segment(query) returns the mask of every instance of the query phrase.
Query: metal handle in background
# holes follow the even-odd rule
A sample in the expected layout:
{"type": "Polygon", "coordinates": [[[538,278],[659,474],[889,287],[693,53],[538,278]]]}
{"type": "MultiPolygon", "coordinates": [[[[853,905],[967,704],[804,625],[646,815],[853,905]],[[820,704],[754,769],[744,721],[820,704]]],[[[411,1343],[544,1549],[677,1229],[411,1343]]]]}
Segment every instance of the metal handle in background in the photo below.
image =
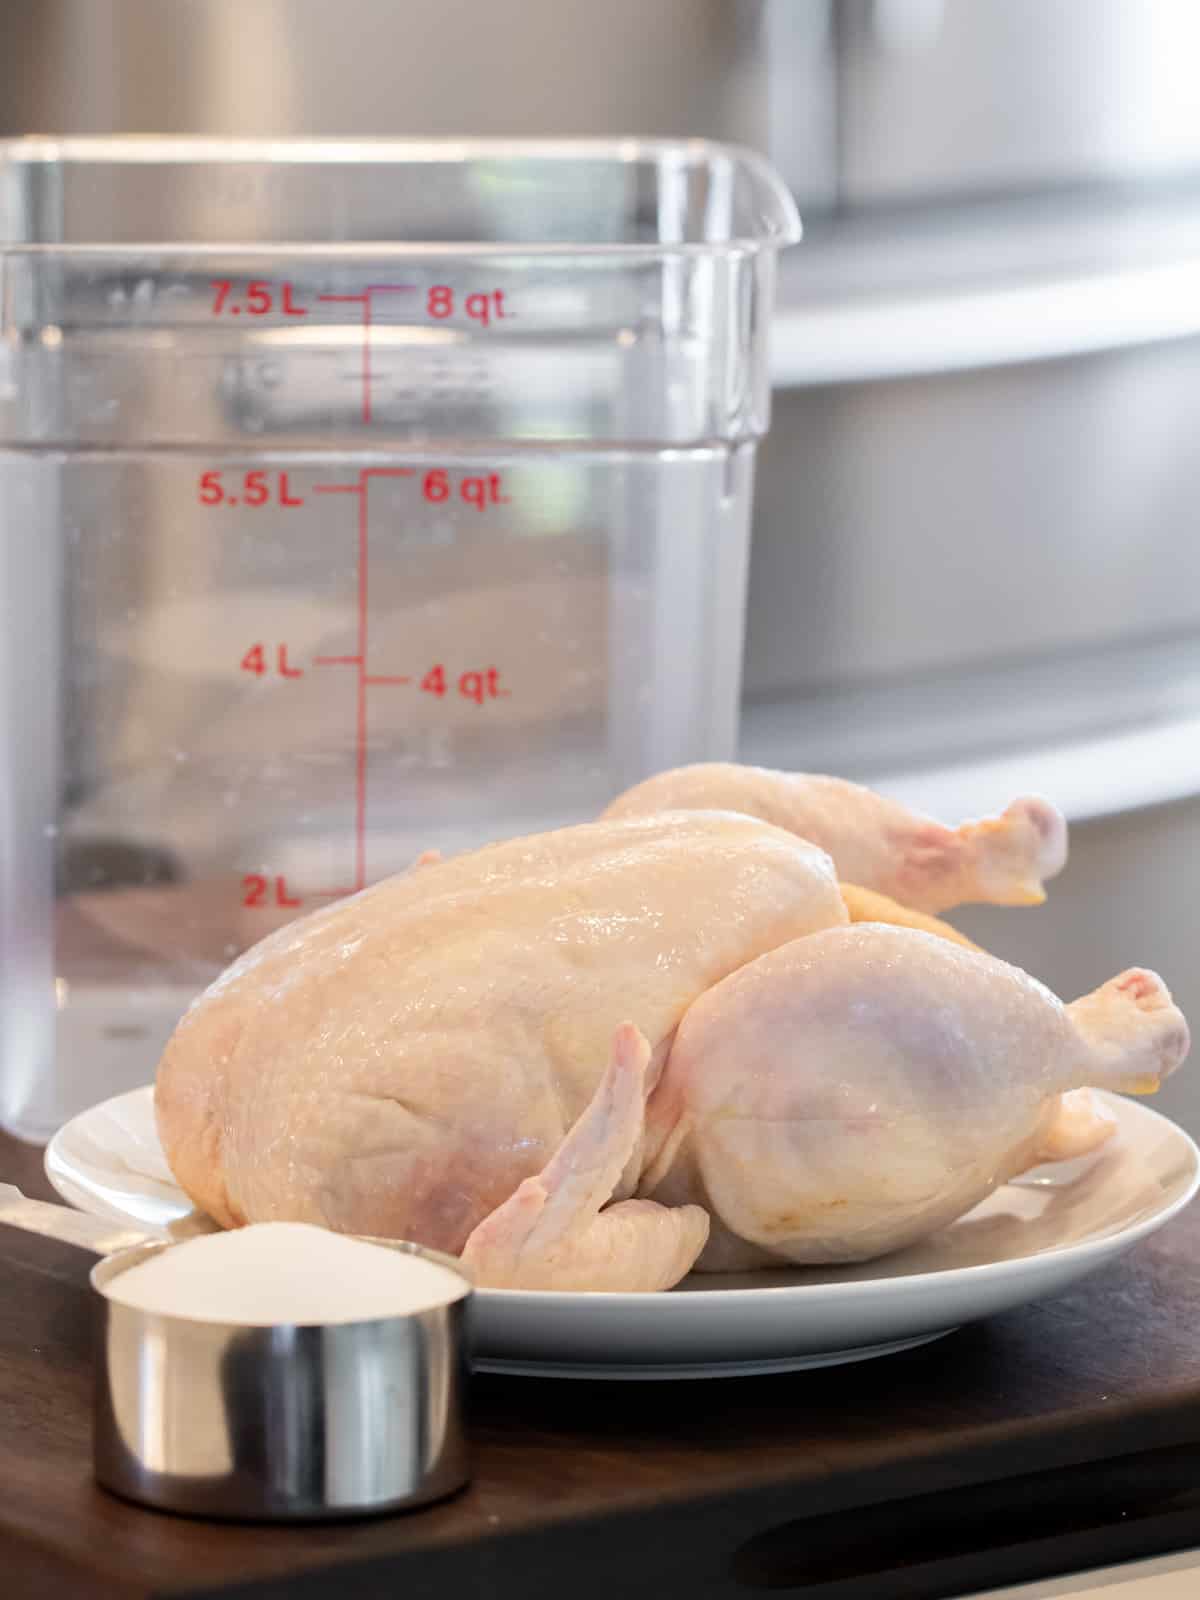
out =
{"type": "Polygon", "coordinates": [[[104,1258],[131,1246],[165,1242],[166,1235],[128,1227],[116,1222],[83,1214],[67,1207],[26,1197],[13,1184],[0,1184],[0,1223],[71,1244],[104,1258]]]}
{"type": "Polygon", "coordinates": [[[1036,282],[1008,281],[984,286],[790,307],[782,294],[771,333],[771,380],[776,389],[923,376],[1071,357],[1200,336],[1200,259],[1193,257],[1176,261],[1085,273],[1065,273],[1036,282]]]}

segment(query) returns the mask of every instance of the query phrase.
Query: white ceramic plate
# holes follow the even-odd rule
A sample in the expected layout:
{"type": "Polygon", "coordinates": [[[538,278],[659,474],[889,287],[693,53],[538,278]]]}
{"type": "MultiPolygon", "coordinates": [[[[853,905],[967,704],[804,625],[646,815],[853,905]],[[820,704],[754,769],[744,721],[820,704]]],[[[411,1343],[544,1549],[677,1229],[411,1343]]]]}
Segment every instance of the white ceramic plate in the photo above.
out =
{"type": "MultiPolygon", "coordinates": [[[[969,1214],[920,1244],[864,1266],[692,1276],[672,1292],[653,1296],[481,1290],[476,1297],[472,1335],[476,1369],[513,1374],[628,1379],[747,1375],[853,1362],[912,1347],[976,1320],[1061,1290],[1108,1262],[1163,1224],[1189,1201],[1200,1184],[1200,1150],[1179,1127],[1137,1102],[1113,1095],[1102,1096],[1118,1118],[1119,1132],[1101,1152],[1078,1161],[1039,1169],[999,1189],[969,1214]]],[[[89,1213],[159,1229],[190,1214],[189,1202],[172,1180],[155,1133],[150,1087],[116,1097],[76,1117],[59,1131],[45,1153],[47,1176],[64,1199],[89,1213]]]]}

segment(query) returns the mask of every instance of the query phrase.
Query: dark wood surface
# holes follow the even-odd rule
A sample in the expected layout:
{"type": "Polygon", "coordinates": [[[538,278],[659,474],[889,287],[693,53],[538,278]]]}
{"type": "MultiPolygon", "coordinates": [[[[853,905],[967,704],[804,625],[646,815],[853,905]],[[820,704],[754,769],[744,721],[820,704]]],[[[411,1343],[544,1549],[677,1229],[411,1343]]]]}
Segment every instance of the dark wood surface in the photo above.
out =
{"type": "MultiPolygon", "coordinates": [[[[0,1226],[0,1595],[112,1596],[245,1591],[257,1595],[379,1594],[393,1600],[607,1595],[608,1600],[751,1595],[765,1590],[874,1600],[935,1595],[1200,1542],[1200,1207],[1194,1207],[1119,1262],[1068,1293],[887,1360],[782,1377],[675,1383],[617,1383],[476,1379],[473,1397],[474,1482],[445,1504],[389,1519],[300,1528],[231,1526],[176,1518],[128,1506],[93,1485],[89,1451],[88,1257],[65,1247],[0,1226]]],[[[46,1196],[39,1152],[0,1136],[0,1177],[46,1196]]]]}

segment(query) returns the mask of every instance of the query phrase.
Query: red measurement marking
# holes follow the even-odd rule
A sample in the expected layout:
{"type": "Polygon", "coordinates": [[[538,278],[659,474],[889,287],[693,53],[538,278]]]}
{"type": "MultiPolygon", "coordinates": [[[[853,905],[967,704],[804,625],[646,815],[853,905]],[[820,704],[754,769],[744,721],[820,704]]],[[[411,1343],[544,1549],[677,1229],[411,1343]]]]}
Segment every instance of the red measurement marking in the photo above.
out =
{"type": "MultiPolygon", "coordinates": [[[[245,652],[240,663],[241,670],[261,677],[272,670],[268,663],[264,643],[257,642],[245,652]]],[[[298,678],[304,675],[304,670],[290,665],[288,655],[288,647],[286,643],[282,643],[277,646],[275,671],[282,677],[292,679],[298,678]]]]}
{"type": "Polygon", "coordinates": [[[372,299],[369,292],[364,295],[362,311],[361,374],[362,388],[362,397],[361,402],[363,426],[370,426],[372,418],[371,358],[371,342],[370,338],[372,299]]]}
{"type": "Polygon", "coordinates": [[[357,609],[358,630],[357,653],[346,662],[358,666],[356,701],[355,769],[356,773],[355,831],[356,884],[359,890],[366,886],[367,717],[367,700],[368,676],[365,670],[368,647],[369,552],[368,547],[368,489],[371,478],[398,478],[414,476],[415,468],[366,468],[360,470],[357,483],[314,485],[317,493],[350,493],[359,496],[357,527],[358,559],[357,609]]]}
{"type": "Polygon", "coordinates": [[[498,699],[509,694],[509,690],[503,690],[499,684],[499,667],[480,667],[477,672],[464,672],[458,682],[458,690],[463,699],[474,699],[476,706],[482,706],[484,699],[498,699]]]}
{"type": "Polygon", "coordinates": [[[264,280],[256,280],[247,284],[242,302],[229,303],[234,280],[210,280],[210,287],[216,292],[210,313],[216,316],[226,313],[239,316],[244,308],[251,316],[265,316],[278,307],[281,314],[288,317],[299,317],[308,315],[307,308],[297,305],[293,291],[294,287],[289,281],[276,286],[264,280]]]}
{"type": "Polygon", "coordinates": [[[303,903],[303,899],[289,893],[284,875],[277,875],[272,878],[262,874],[248,874],[242,878],[243,904],[246,908],[261,909],[272,905],[282,908],[299,908],[303,903]]]}
{"type": "MultiPolygon", "coordinates": [[[[369,489],[372,478],[406,478],[418,475],[413,467],[374,467],[361,469],[355,482],[315,484],[312,490],[318,494],[349,494],[359,496],[356,523],[357,561],[357,649],[351,654],[313,657],[313,665],[347,665],[357,667],[355,709],[355,880],[353,888],[332,889],[309,895],[309,899],[336,899],[366,888],[366,842],[368,755],[367,692],[371,687],[408,685],[415,681],[411,675],[369,674],[366,669],[369,652],[369,489]]],[[[424,674],[419,688],[440,697],[453,692],[481,706],[489,700],[509,696],[509,689],[500,687],[498,667],[470,668],[451,681],[443,664],[437,662],[424,674]]],[[[485,486],[491,504],[502,498],[499,475],[476,476],[471,481],[485,486]]],[[[458,479],[438,468],[447,486],[446,498],[461,491],[465,479],[458,479]]],[[[286,664],[286,655],[281,656],[281,667],[286,664]]]]}
{"type": "MultiPolygon", "coordinates": [[[[455,686],[459,695],[481,706],[489,699],[508,697],[511,691],[499,687],[499,669],[494,667],[466,670],[458,676],[455,686]]],[[[420,689],[441,698],[449,691],[446,669],[442,663],[435,663],[421,680],[420,689]]]]}
{"type": "Polygon", "coordinates": [[[370,291],[357,294],[323,294],[318,297],[322,302],[362,304],[362,419],[365,424],[370,424],[371,416],[370,344],[369,338],[370,317],[370,291]]]}
{"type": "Polygon", "coordinates": [[[364,425],[370,425],[372,418],[372,381],[371,352],[372,298],[375,294],[415,292],[417,286],[405,284],[372,284],[363,291],[355,294],[321,294],[317,298],[324,302],[361,305],[361,383],[362,387],[361,414],[364,425]]]}
{"type": "Polygon", "coordinates": [[[356,866],[355,881],[360,889],[365,887],[366,879],[367,699],[367,689],[365,667],[368,645],[368,507],[367,478],[365,470],[360,476],[360,493],[358,507],[358,652],[362,659],[358,669],[356,736],[356,866]]]}
{"type": "Polygon", "coordinates": [[[291,492],[288,472],[284,471],[274,474],[258,469],[248,471],[235,478],[237,493],[227,491],[222,469],[212,469],[202,473],[198,482],[197,493],[200,503],[210,508],[221,506],[235,507],[242,504],[255,509],[274,504],[282,508],[295,508],[305,505],[304,497],[291,492]]]}
{"type": "Polygon", "coordinates": [[[455,498],[481,512],[491,505],[510,503],[510,497],[502,491],[502,476],[498,473],[462,475],[453,476],[445,469],[434,468],[426,472],[422,482],[422,495],[425,500],[434,504],[441,504],[455,498]]]}
{"type": "Polygon", "coordinates": [[[505,290],[474,291],[457,300],[453,289],[447,285],[436,285],[429,289],[426,300],[426,314],[437,320],[447,320],[461,309],[461,314],[484,327],[490,326],[492,321],[511,318],[514,314],[505,307],[505,290]]]}

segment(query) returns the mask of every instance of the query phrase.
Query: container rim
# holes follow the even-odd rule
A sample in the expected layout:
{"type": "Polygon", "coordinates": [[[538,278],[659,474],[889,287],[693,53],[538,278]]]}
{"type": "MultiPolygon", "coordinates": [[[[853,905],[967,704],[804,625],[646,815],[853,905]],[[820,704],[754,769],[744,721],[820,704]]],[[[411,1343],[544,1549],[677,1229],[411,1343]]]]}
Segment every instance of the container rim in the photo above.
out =
{"type": "Polygon", "coordinates": [[[801,220],[793,196],[769,162],[749,147],[700,138],[512,139],[464,137],[435,139],[326,137],[240,138],[138,134],[66,137],[36,134],[0,139],[0,185],[9,172],[38,165],[87,168],[200,164],[229,168],[251,164],[319,168],[343,165],[373,166],[518,161],[522,160],[608,162],[620,167],[646,162],[664,168],[741,170],[755,189],[758,228],[711,240],[581,242],[522,240],[448,241],[240,241],[235,237],[189,241],[169,238],[111,243],[6,240],[0,232],[0,254],[55,256],[110,256],[153,250],[161,254],[197,256],[234,252],[257,256],[283,251],[302,256],[362,257],[408,255],[471,256],[613,256],[648,259],[670,256],[742,254],[785,247],[802,238],[801,220]]]}

